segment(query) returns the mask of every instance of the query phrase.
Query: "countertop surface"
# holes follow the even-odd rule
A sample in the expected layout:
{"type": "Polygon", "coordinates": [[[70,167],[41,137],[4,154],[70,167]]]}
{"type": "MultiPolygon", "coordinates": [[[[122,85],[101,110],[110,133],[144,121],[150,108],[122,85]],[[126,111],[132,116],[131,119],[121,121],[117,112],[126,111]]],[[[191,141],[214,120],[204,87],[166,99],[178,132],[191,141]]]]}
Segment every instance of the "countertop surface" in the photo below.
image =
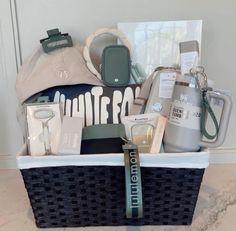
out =
{"type": "Polygon", "coordinates": [[[125,230],[130,231],[176,231],[232,231],[236,230],[236,164],[211,164],[206,170],[201,187],[196,209],[194,215],[192,226],[152,226],[130,227],[120,226],[122,227],[98,227],[76,228],[43,229],[38,229],[35,225],[32,212],[20,172],[17,170],[0,170],[0,231],[34,231],[38,230],[53,231],[69,231],[82,230],[87,231],[92,230],[97,231],[101,230],[103,231],[114,230],[121,231],[125,230]]]}

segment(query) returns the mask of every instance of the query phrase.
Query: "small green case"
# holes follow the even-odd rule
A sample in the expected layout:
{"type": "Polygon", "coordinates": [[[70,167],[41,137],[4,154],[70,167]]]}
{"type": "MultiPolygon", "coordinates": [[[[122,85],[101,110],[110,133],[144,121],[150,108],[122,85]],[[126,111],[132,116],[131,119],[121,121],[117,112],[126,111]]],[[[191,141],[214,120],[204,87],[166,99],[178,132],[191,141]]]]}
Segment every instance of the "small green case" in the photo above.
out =
{"type": "Polygon", "coordinates": [[[115,138],[125,137],[125,128],[123,124],[97,124],[99,125],[94,125],[86,127],[83,128],[82,135],[82,140],[96,139],[115,138]]]}
{"type": "Polygon", "coordinates": [[[102,55],[102,71],[101,75],[105,85],[112,87],[117,87],[126,86],[129,84],[130,80],[130,72],[131,67],[130,54],[129,50],[126,46],[122,45],[111,45],[113,46],[108,46],[104,48],[102,55]]]}

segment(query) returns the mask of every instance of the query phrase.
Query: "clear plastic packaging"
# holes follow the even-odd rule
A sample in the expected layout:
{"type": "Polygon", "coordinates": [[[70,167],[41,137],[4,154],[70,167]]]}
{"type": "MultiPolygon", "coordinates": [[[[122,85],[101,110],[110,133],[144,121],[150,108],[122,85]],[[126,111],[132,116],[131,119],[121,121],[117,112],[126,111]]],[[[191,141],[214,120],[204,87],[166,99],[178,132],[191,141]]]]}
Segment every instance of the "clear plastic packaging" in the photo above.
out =
{"type": "Polygon", "coordinates": [[[143,114],[127,116],[122,117],[121,120],[125,127],[127,139],[131,140],[134,144],[138,145],[139,152],[144,153],[148,153],[150,149],[150,147],[157,122],[158,118],[161,115],[158,113],[146,113],[148,114],[143,114]]]}
{"type": "Polygon", "coordinates": [[[43,103],[41,104],[26,104],[26,110],[27,132],[27,136],[28,134],[27,141],[29,154],[35,156],[54,154],[58,153],[58,148],[61,130],[62,116],[62,112],[61,107],[59,103],[43,103]]]}

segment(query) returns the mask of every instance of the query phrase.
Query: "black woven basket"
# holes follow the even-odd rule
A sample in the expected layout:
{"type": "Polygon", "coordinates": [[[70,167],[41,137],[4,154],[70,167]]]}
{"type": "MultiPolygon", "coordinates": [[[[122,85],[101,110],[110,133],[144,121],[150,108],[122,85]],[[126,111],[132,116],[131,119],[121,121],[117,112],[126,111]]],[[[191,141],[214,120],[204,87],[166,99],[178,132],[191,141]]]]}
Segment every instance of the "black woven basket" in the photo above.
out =
{"type": "Polygon", "coordinates": [[[141,219],[126,219],[125,184],[124,167],[118,166],[65,166],[63,167],[49,167],[25,169],[21,171],[33,210],[37,226],[41,228],[58,227],[104,226],[135,225],[190,225],[191,223],[202,179],[205,170],[203,169],[145,167],[141,167],[143,195],[144,217],[141,219]]]}

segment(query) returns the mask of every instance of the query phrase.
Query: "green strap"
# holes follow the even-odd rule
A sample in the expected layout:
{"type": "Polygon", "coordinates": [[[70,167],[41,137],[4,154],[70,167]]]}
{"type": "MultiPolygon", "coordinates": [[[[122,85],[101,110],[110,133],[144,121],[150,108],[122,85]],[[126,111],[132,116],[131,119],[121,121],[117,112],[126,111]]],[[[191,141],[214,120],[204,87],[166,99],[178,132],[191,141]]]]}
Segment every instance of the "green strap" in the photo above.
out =
{"type": "Polygon", "coordinates": [[[142,218],[143,216],[143,208],[142,195],[141,174],[140,166],[139,153],[136,145],[132,143],[128,143],[124,145],[123,146],[124,153],[125,171],[126,193],[126,217],[129,218],[142,218]]]}
{"type": "Polygon", "coordinates": [[[217,120],[213,111],[210,105],[209,104],[206,94],[206,91],[203,91],[202,96],[202,110],[201,119],[200,128],[201,134],[207,138],[207,139],[211,140],[217,137],[219,129],[218,121],[217,120]],[[215,133],[214,135],[210,135],[206,129],[206,125],[207,113],[210,115],[215,127],[215,133]]]}

